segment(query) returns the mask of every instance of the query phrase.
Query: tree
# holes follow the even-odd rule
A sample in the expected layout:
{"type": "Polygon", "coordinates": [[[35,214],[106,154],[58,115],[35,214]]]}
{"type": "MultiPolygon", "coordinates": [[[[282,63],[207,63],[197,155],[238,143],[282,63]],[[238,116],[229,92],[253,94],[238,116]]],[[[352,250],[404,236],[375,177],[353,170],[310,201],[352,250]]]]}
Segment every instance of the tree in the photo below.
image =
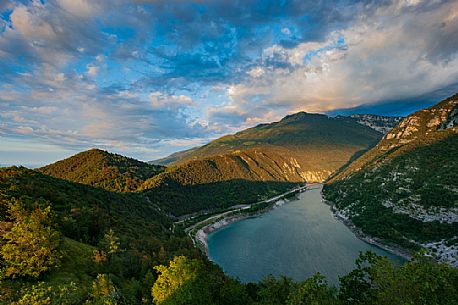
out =
{"type": "Polygon", "coordinates": [[[11,229],[3,235],[4,243],[1,247],[0,254],[3,260],[4,267],[2,271],[2,276],[15,278],[24,276],[37,277],[44,272],[57,265],[60,258],[60,253],[58,249],[61,239],[59,232],[54,229],[52,220],[53,216],[49,202],[33,202],[31,212],[23,208],[23,204],[21,200],[11,199],[8,212],[14,223],[11,229]]]}
{"type": "Polygon", "coordinates": [[[310,278],[300,283],[297,288],[292,291],[288,298],[287,305],[328,305],[337,304],[337,300],[335,297],[335,290],[328,286],[326,278],[318,273],[310,278]]]}
{"type": "Polygon", "coordinates": [[[86,302],[88,304],[113,305],[117,304],[120,297],[113,283],[110,278],[107,274],[98,274],[96,279],[93,281],[92,286],[91,300],[86,302]]]}
{"type": "Polygon", "coordinates": [[[108,259],[111,259],[114,254],[119,252],[120,250],[120,245],[119,238],[115,235],[114,231],[110,228],[104,235],[100,243],[100,248],[102,249],[95,249],[93,252],[93,261],[99,264],[104,262],[108,259]]]}
{"type": "Polygon", "coordinates": [[[339,298],[343,304],[366,304],[372,300],[374,300],[374,290],[373,292],[374,284],[373,282],[374,278],[374,273],[378,272],[373,268],[377,263],[383,261],[383,265],[385,265],[386,258],[379,256],[372,252],[368,251],[368,252],[360,254],[356,261],[357,268],[353,270],[348,274],[340,278],[340,283],[339,298]]]}
{"type": "Polygon", "coordinates": [[[106,253],[110,256],[120,251],[120,245],[119,238],[115,235],[114,231],[110,228],[104,235],[103,239],[102,240],[102,247],[106,253]]]}
{"type": "Polygon", "coordinates": [[[67,284],[54,287],[47,285],[43,282],[40,282],[36,285],[32,285],[32,287],[26,288],[19,300],[10,304],[13,305],[31,305],[29,304],[38,305],[71,305],[82,304],[83,299],[81,293],[79,293],[77,285],[73,282],[67,284]]]}
{"type": "Polygon", "coordinates": [[[152,288],[152,295],[153,299],[156,304],[211,304],[211,295],[208,288],[209,282],[202,272],[203,268],[202,264],[200,261],[193,259],[189,259],[184,256],[176,256],[170,263],[169,267],[160,265],[153,268],[160,274],[157,279],[152,288]]]}
{"type": "Polygon", "coordinates": [[[257,300],[256,304],[271,305],[278,305],[285,304],[286,301],[290,292],[294,286],[294,284],[291,279],[284,277],[277,280],[272,276],[267,276],[259,285],[259,289],[257,293],[257,300]]]}

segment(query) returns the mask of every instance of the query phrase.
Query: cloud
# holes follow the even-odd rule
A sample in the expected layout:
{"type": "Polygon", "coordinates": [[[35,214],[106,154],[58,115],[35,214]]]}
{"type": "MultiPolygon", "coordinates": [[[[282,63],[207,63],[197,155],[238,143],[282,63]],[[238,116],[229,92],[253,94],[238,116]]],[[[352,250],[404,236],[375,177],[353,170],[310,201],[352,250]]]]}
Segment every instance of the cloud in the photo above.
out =
{"type": "MultiPolygon", "coordinates": [[[[264,75],[232,86],[229,94],[231,101],[227,109],[228,114],[236,112],[239,118],[254,114],[261,120],[267,120],[271,117],[266,115],[264,109],[278,109],[278,119],[286,112],[296,112],[302,110],[313,112],[326,112],[341,108],[350,108],[365,104],[377,103],[384,100],[400,100],[422,95],[457,83],[458,69],[458,44],[453,43],[457,40],[458,22],[458,3],[445,3],[434,5],[428,5],[420,1],[407,5],[401,2],[377,9],[371,16],[362,16],[360,21],[354,23],[348,28],[331,32],[324,42],[304,42],[293,48],[286,48],[276,44],[263,50],[264,75]]],[[[242,126],[250,125],[247,120],[242,126]]],[[[219,112],[214,119],[221,117],[219,112]]]]}
{"type": "Polygon", "coordinates": [[[93,77],[97,75],[98,69],[99,68],[93,65],[89,64],[88,66],[87,64],[87,72],[86,72],[89,76],[93,77]]]}
{"type": "Polygon", "coordinates": [[[70,0],[26,1],[0,2],[0,72],[2,76],[0,87],[0,135],[61,147],[65,150],[79,150],[96,146],[146,159],[163,156],[179,147],[183,148],[262,122],[276,120],[288,113],[302,110],[320,112],[371,105],[402,100],[408,105],[415,96],[443,96],[442,88],[456,88],[458,69],[458,4],[454,1],[373,1],[367,0],[319,1],[213,1],[209,0],[189,1],[70,0]]]}
{"type": "Polygon", "coordinates": [[[196,106],[192,99],[188,96],[184,95],[164,95],[163,93],[155,91],[149,95],[153,108],[158,109],[164,108],[176,110],[182,110],[190,106],[196,106]]]}

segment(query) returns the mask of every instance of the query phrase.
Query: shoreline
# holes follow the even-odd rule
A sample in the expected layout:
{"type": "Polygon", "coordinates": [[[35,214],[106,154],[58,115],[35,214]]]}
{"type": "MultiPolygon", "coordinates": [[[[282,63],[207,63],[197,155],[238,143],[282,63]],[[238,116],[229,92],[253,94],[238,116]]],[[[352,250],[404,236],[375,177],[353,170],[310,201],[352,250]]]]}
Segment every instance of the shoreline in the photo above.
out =
{"type": "MultiPolygon", "coordinates": [[[[195,234],[189,235],[193,241],[195,245],[203,251],[209,260],[211,260],[208,251],[208,235],[213,232],[225,227],[235,222],[250,218],[258,217],[272,209],[287,204],[288,200],[283,197],[295,193],[301,193],[309,189],[318,185],[322,185],[320,182],[304,186],[290,190],[280,195],[275,196],[262,202],[269,204],[268,206],[249,215],[249,212],[245,212],[251,205],[246,206],[237,210],[225,212],[219,215],[231,212],[238,213],[234,215],[226,216],[222,219],[217,220],[208,224],[197,230],[195,234]],[[279,204],[280,200],[283,202],[279,204]]],[[[217,214],[214,218],[218,219],[217,214]]],[[[254,205],[260,203],[255,203],[254,205]]],[[[207,221],[205,220],[201,222],[207,221]]]]}
{"type": "Polygon", "coordinates": [[[387,245],[383,243],[380,239],[365,234],[348,219],[344,218],[337,214],[338,211],[333,203],[329,201],[322,198],[322,202],[330,207],[331,212],[336,219],[341,222],[359,239],[367,243],[375,246],[388,252],[392,254],[403,258],[409,261],[413,258],[409,251],[398,246],[387,245]]]}
{"type": "Polygon", "coordinates": [[[223,219],[205,226],[197,231],[194,238],[206,255],[209,260],[211,260],[208,250],[208,235],[213,232],[223,228],[235,222],[239,221],[256,216],[244,215],[236,215],[223,219]]]}
{"type": "MultiPolygon", "coordinates": [[[[208,224],[197,230],[194,234],[190,236],[197,247],[202,250],[211,262],[208,249],[208,235],[235,222],[250,218],[258,217],[274,208],[287,204],[288,201],[281,197],[285,194],[266,200],[265,202],[273,204],[253,214],[243,213],[246,208],[232,211],[233,212],[240,212],[236,214],[224,217],[208,224]],[[285,201],[279,205],[279,201],[285,201]]],[[[392,254],[409,261],[413,258],[410,252],[403,248],[384,244],[383,241],[365,234],[349,220],[341,217],[337,214],[337,210],[333,204],[322,197],[322,202],[330,207],[330,211],[337,220],[341,222],[359,239],[368,244],[375,246],[392,254]]],[[[296,190],[300,193],[308,190],[308,187],[314,187],[318,185],[324,185],[321,183],[317,183],[300,188],[296,190]]],[[[284,194],[292,193],[289,191],[284,194]]]]}
{"type": "MultiPolygon", "coordinates": [[[[268,212],[289,202],[285,199],[281,198],[274,201],[272,205],[265,208],[252,214],[239,214],[228,216],[224,218],[211,223],[201,228],[194,234],[194,238],[199,247],[206,255],[209,260],[211,260],[208,251],[208,235],[211,233],[221,229],[233,223],[247,219],[259,217],[268,212]],[[281,200],[284,203],[278,204],[281,200]]],[[[241,212],[243,213],[243,209],[241,212]]]]}

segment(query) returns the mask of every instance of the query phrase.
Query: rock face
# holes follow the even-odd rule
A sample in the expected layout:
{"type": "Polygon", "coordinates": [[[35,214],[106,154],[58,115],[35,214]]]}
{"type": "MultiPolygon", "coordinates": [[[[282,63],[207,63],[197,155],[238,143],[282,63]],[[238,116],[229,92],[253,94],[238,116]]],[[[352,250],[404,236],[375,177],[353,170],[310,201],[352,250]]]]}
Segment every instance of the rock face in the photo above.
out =
{"type": "Polygon", "coordinates": [[[355,114],[350,116],[350,118],[354,119],[360,124],[367,126],[381,133],[386,134],[401,121],[404,117],[396,117],[382,116],[370,114],[355,114]]]}
{"type": "Polygon", "coordinates": [[[335,174],[328,180],[324,189],[324,194],[329,201],[334,202],[339,214],[350,220],[367,234],[384,239],[388,243],[393,243],[410,248],[424,247],[436,251],[438,259],[446,261],[458,266],[457,248],[458,242],[458,177],[456,170],[458,163],[458,126],[457,121],[458,95],[454,95],[432,107],[416,112],[402,120],[398,125],[388,132],[376,146],[335,174]]]}

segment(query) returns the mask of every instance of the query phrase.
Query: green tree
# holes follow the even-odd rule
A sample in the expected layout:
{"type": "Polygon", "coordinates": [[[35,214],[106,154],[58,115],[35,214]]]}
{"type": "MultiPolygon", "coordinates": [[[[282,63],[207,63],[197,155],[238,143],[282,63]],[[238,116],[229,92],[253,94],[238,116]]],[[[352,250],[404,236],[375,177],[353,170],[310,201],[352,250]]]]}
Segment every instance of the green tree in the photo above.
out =
{"type": "Polygon", "coordinates": [[[170,263],[169,267],[160,265],[153,268],[160,274],[157,279],[152,288],[152,293],[153,301],[157,304],[211,304],[211,294],[209,291],[207,277],[202,273],[203,269],[202,263],[195,259],[189,259],[184,256],[176,256],[170,263]]]}
{"type": "Polygon", "coordinates": [[[114,231],[110,228],[104,235],[103,239],[102,240],[102,249],[109,255],[107,256],[111,256],[114,254],[119,252],[120,250],[120,245],[119,238],[115,235],[114,231]]]}
{"type": "Polygon", "coordinates": [[[294,287],[294,284],[291,279],[284,277],[277,280],[272,276],[268,276],[258,285],[259,289],[257,293],[257,300],[256,304],[269,305],[278,305],[285,304],[289,294],[294,287]]]}
{"type": "Polygon", "coordinates": [[[104,235],[100,243],[100,249],[95,249],[93,252],[93,261],[99,264],[104,262],[108,259],[112,259],[113,255],[120,252],[120,245],[119,238],[115,235],[114,231],[110,228],[104,235]]]}
{"type": "Polygon", "coordinates": [[[458,270],[455,269],[445,264],[434,262],[431,258],[424,255],[424,253],[420,253],[415,256],[413,260],[399,268],[394,268],[391,263],[383,265],[379,264],[374,267],[374,282],[377,288],[374,300],[380,305],[401,304],[449,305],[458,304],[458,270]]]}
{"type": "Polygon", "coordinates": [[[318,273],[310,278],[300,283],[297,288],[292,291],[288,298],[287,305],[328,305],[337,304],[337,300],[335,296],[335,292],[327,283],[325,277],[318,273]]]}
{"type": "Polygon", "coordinates": [[[92,288],[91,299],[86,302],[86,304],[114,305],[119,303],[120,296],[118,293],[116,288],[110,278],[107,274],[98,274],[96,279],[92,282],[92,288]]]}
{"type": "Polygon", "coordinates": [[[53,228],[52,215],[51,207],[48,202],[43,203],[33,202],[33,208],[31,212],[24,209],[21,201],[12,198],[9,204],[9,214],[14,223],[11,229],[3,235],[4,243],[1,247],[0,254],[3,260],[4,267],[2,271],[2,276],[14,278],[24,276],[36,277],[58,264],[60,256],[58,249],[61,239],[60,233],[53,228]],[[44,203],[47,206],[43,207],[44,203]]]}
{"type": "Polygon", "coordinates": [[[56,287],[48,286],[43,282],[39,282],[38,284],[26,289],[22,294],[19,300],[11,303],[11,305],[72,305],[81,304],[83,300],[82,295],[79,293],[77,285],[74,282],[56,287]]]}
{"type": "MultiPolygon", "coordinates": [[[[374,287],[374,273],[377,272],[374,267],[377,263],[383,260],[387,260],[387,259],[376,255],[375,253],[369,251],[365,253],[360,253],[360,256],[356,260],[357,268],[353,270],[348,274],[340,278],[340,283],[339,298],[343,304],[365,304],[371,300],[374,300],[374,292],[372,288],[374,287]]],[[[385,263],[383,263],[384,267],[385,263]]]]}

